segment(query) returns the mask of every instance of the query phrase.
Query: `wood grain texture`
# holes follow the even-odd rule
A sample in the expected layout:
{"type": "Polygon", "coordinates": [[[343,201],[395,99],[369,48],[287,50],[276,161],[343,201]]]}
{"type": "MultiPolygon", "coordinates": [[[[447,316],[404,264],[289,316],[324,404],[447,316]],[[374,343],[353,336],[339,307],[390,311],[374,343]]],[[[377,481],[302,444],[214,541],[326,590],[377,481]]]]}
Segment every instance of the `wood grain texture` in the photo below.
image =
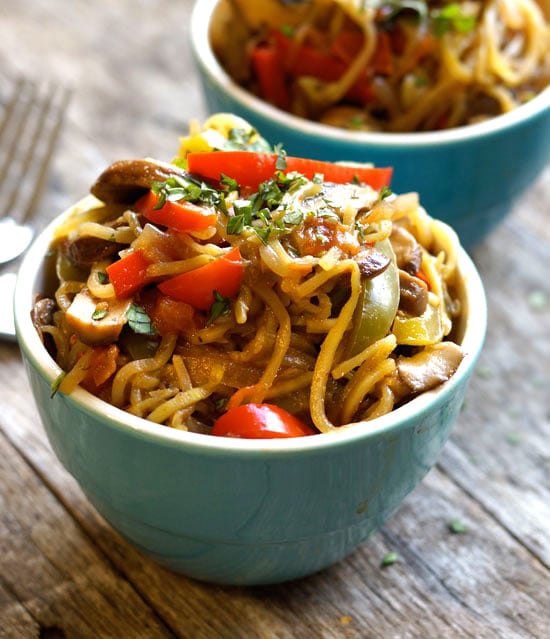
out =
{"type": "MultiPolygon", "coordinates": [[[[547,219],[550,191],[550,168],[540,177],[504,223],[473,254],[487,289],[489,308],[488,339],[460,417],[437,465],[380,532],[340,564],[309,578],[279,586],[250,589],[209,586],[163,570],[124,541],[96,513],[53,454],[34,408],[17,346],[0,343],[0,638],[179,637],[186,639],[335,639],[546,638],[550,624],[550,488],[549,484],[550,358],[550,229],[547,219]],[[456,517],[467,526],[465,534],[452,534],[447,524],[456,517]],[[388,551],[398,552],[397,563],[382,568],[381,560],[388,551]]],[[[170,159],[191,118],[203,118],[204,110],[187,43],[191,0],[70,0],[2,0],[0,7],[0,98],[5,97],[11,79],[19,73],[69,83],[75,91],[41,207],[40,224],[86,193],[89,185],[107,164],[118,159],[151,156],[170,159]]]]}

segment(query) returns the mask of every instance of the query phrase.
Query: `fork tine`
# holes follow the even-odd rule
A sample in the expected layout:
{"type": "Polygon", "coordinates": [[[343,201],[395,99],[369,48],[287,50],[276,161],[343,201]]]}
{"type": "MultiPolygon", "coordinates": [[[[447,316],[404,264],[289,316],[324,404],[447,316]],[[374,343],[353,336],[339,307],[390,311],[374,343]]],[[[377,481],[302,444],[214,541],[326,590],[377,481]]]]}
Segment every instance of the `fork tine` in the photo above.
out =
{"type": "Polygon", "coordinates": [[[33,82],[21,81],[17,95],[10,102],[6,110],[9,111],[1,128],[11,131],[12,135],[3,146],[6,148],[4,161],[0,169],[0,189],[8,190],[7,195],[1,196],[2,208],[0,215],[3,213],[18,221],[23,222],[34,213],[42,189],[70,96],[70,91],[51,86],[41,91],[33,82]]]}
{"type": "Polygon", "coordinates": [[[18,101],[24,82],[23,78],[19,77],[16,82],[16,84],[12,95],[9,101],[5,107],[4,115],[0,124],[0,145],[7,129],[18,101]]]}
{"type": "MultiPolygon", "coordinates": [[[[40,136],[40,129],[36,132],[34,148],[38,149],[38,154],[36,158],[36,174],[33,183],[33,188],[29,191],[27,200],[22,212],[22,220],[26,220],[34,214],[42,191],[55,146],[59,137],[65,115],[71,96],[71,90],[64,88],[58,90],[56,95],[52,99],[51,107],[45,117],[50,116],[51,120],[50,127],[47,133],[43,138],[43,148],[40,149],[38,143],[40,136]]],[[[29,159],[32,160],[32,152],[29,159]]]]}

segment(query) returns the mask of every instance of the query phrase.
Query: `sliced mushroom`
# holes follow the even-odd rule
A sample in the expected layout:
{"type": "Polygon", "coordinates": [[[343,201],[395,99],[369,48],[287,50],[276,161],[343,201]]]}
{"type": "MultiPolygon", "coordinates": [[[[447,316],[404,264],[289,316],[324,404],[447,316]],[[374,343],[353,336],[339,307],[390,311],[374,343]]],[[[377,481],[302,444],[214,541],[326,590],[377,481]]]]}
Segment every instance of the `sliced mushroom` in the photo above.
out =
{"type": "Polygon", "coordinates": [[[397,369],[400,380],[405,384],[409,392],[417,394],[434,388],[451,378],[457,369],[464,356],[462,349],[454,343],[448,341],[426,347],[418,353],[410,357],[400,356],[397,361],[397,369]]]}
{"type": "Polygon", "coordinates": [[[51,325],[53,322],[53,314],[57,306],[55,300],[47,297],[39,299],[34,303],[31,313],[31,317],[34,327],[39,329],[44,326],[51,325]]]}
{"type": "Polygon", "coordinates": [[[402,226],[394,224],[390,238],[391,243],[396,257],[396,261],[399,268],[413,275],[420,269],[422,257],[422,251],[420,245],[412,234],[402,226]]]}
{"type": "Polygon", "coordinates": [[[390,257],[384,254],[380,251],[372,247],[368,247],[362,249],[354,258],[358,264],[361,275],[365,278],[372,278],[382,273],[389,265],[391,261],[390,257]]]}
{"type": "Polygon", "coordinates": [[[410,274],[404,270],[400,269],[399,274],[400,296],[399,309],[405,313],[412,316],[419,317],[425,312],[428,301],[428,289],[426,283],[422,280],[410,274]]]}
{"type": "Polygon", "coordinates": [[[79,268],[88,268],[94,263],[102,260],[113,255],[123,248],[124,245],[99,238],[90,236],[83,236],[71,241],[67,241],[65,248],[65,253],[67,257],[73,265],[79,268]]]}
{"type": "Polygon", "coordinates": [[[136,160],[121,160],[110,165],[97,179],[91,188],[91,193],[106,204],[131,204],[152,187],[153,181],[164,181],[173,176],[185,177],[188,173],[175,165],[154,160],[144,159],[136,160]]]}
{"type": "Polygon", "coordinates": [[[66,313],[65,319],[68,325],[76,334],[81,341],[90,345],[103,345],[111,343],[117,339],[123,327],[127,321],[126,313],[132,302],[131,299],[103,301],[93,297],[86,287],[76,295],[66,313]]]}

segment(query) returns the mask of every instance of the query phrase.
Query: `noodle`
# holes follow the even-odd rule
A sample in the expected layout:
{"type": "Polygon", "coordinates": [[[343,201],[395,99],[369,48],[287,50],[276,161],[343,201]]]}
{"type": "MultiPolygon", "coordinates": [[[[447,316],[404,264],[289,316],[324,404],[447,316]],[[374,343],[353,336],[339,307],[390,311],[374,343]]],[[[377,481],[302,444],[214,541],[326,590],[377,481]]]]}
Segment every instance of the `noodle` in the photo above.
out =
{"type": "MultiPolygon", "coordinates": [[[[359,166],[352,169],[366,181],[355,184],[330,182],[331,165],[325,165],[329,180],[296,172],[278,173],[254,186],[239,189],[230,181],[216,189],[206,184],[206,176],[181,175],[153,185],[152,191],[177,201],[181,191],[189,188],[197,215],[207,215],[206,222],[196,219],[198,233],[177,230],[166,223],[149,220],[154,214],[133,204],[93,203],[89,211],[77,208],[61,225],[52,248],[56,253],[56,285],[50,293],[54,313],[37,327],[65,374],[58,389],[69,394],[78,384],[117,407],[166,427],[208,433],[221,415],[245,404],[271,403],[291,413],[318,432],[332,432],[353,422],[375,419],[423,391],[421,383],[408,386],[402,368],[417,365],[428,389],[452,374],[460,360],[458,347],[444,348],[460,310],[457,235],[443,223],[433,220],[421,207],[416,194],[393,195],[368,183],[378,170],[359,166]],[[437,381],[430,370],[430,347],[437,345],[437,381]]],[[[212,117],[206,129],[194,129],[197,137],[215,131],[262,143],[258,136],[227,128],[228,114],[212,117]]],[[[162,219],[163,205],[154,209],[155,219],[162,219]]],[[[192,138],[182,144],[193,146],[192,138]]]]}
{"type": "Polygon", "coordinates": [[[212,33],[212,44],[217,57],[236,81],[264,99],[299,116],[348,129],[398,132],[432,130],[466,125],[511,111],[545,89],[550,84],[550,27],[542,0],[419,0],[413,3],[375,0],[314,0],[310,3],[282,3],[275,0],[265,0],[261,18],[256,16],[250,0],[232,0],[228,9],[237,21],[244,19],[249,31],[247,41],[243,43],[243,31],[212,33]],[[278,66],[263,67],[261,61],[269,52],[278,66]]]}

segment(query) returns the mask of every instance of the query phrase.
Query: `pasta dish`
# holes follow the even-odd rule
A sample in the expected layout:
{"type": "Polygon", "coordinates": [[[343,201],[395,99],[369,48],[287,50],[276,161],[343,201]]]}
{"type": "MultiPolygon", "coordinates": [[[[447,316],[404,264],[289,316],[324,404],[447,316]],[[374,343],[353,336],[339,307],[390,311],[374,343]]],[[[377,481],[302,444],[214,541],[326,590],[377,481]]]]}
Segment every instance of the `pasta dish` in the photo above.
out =
{"type": "Polygon", "coordinates": [[[296,2],[269,0],[259,3],[246,0],[222,0],[211,26],[211,44],[221,64],[237,82],[269,103],[305,118],[348,129],[395,132],[437,130],[471,124],[511,111],[544,90],[550,83],[550,6],[547,0],[465,0],[454,2],[446,0],[304,0],[296,2]]]}
{"type": "Polygon", "coordinates": [[[63,370],[51,392],[71,393],[78,384],[108,402],[135,415],[170,427],[197,432],[243,436],[290,436],[287,425],[295,435],[329,432],[352,423],[371,420],[450,379],[463,357],[455,327],[461,315],[457,261],[458,238],[450,228],[426,214],[414,192],[395,196],[389,189],[391,169],[288,157],[281,148],[273,149],[244,119],[217,113],[182,140],[179,155],[171,164],[148,159],[116,162],[97,179],[90,196],[66,215],[56,230],[51,253],[55,282],[34,305],[33,320],[50,352],[63,370]],[[284,421],[284,432],[266,435],[244,433],[241,421],[247,411],[266,411],[284,421]]]}

